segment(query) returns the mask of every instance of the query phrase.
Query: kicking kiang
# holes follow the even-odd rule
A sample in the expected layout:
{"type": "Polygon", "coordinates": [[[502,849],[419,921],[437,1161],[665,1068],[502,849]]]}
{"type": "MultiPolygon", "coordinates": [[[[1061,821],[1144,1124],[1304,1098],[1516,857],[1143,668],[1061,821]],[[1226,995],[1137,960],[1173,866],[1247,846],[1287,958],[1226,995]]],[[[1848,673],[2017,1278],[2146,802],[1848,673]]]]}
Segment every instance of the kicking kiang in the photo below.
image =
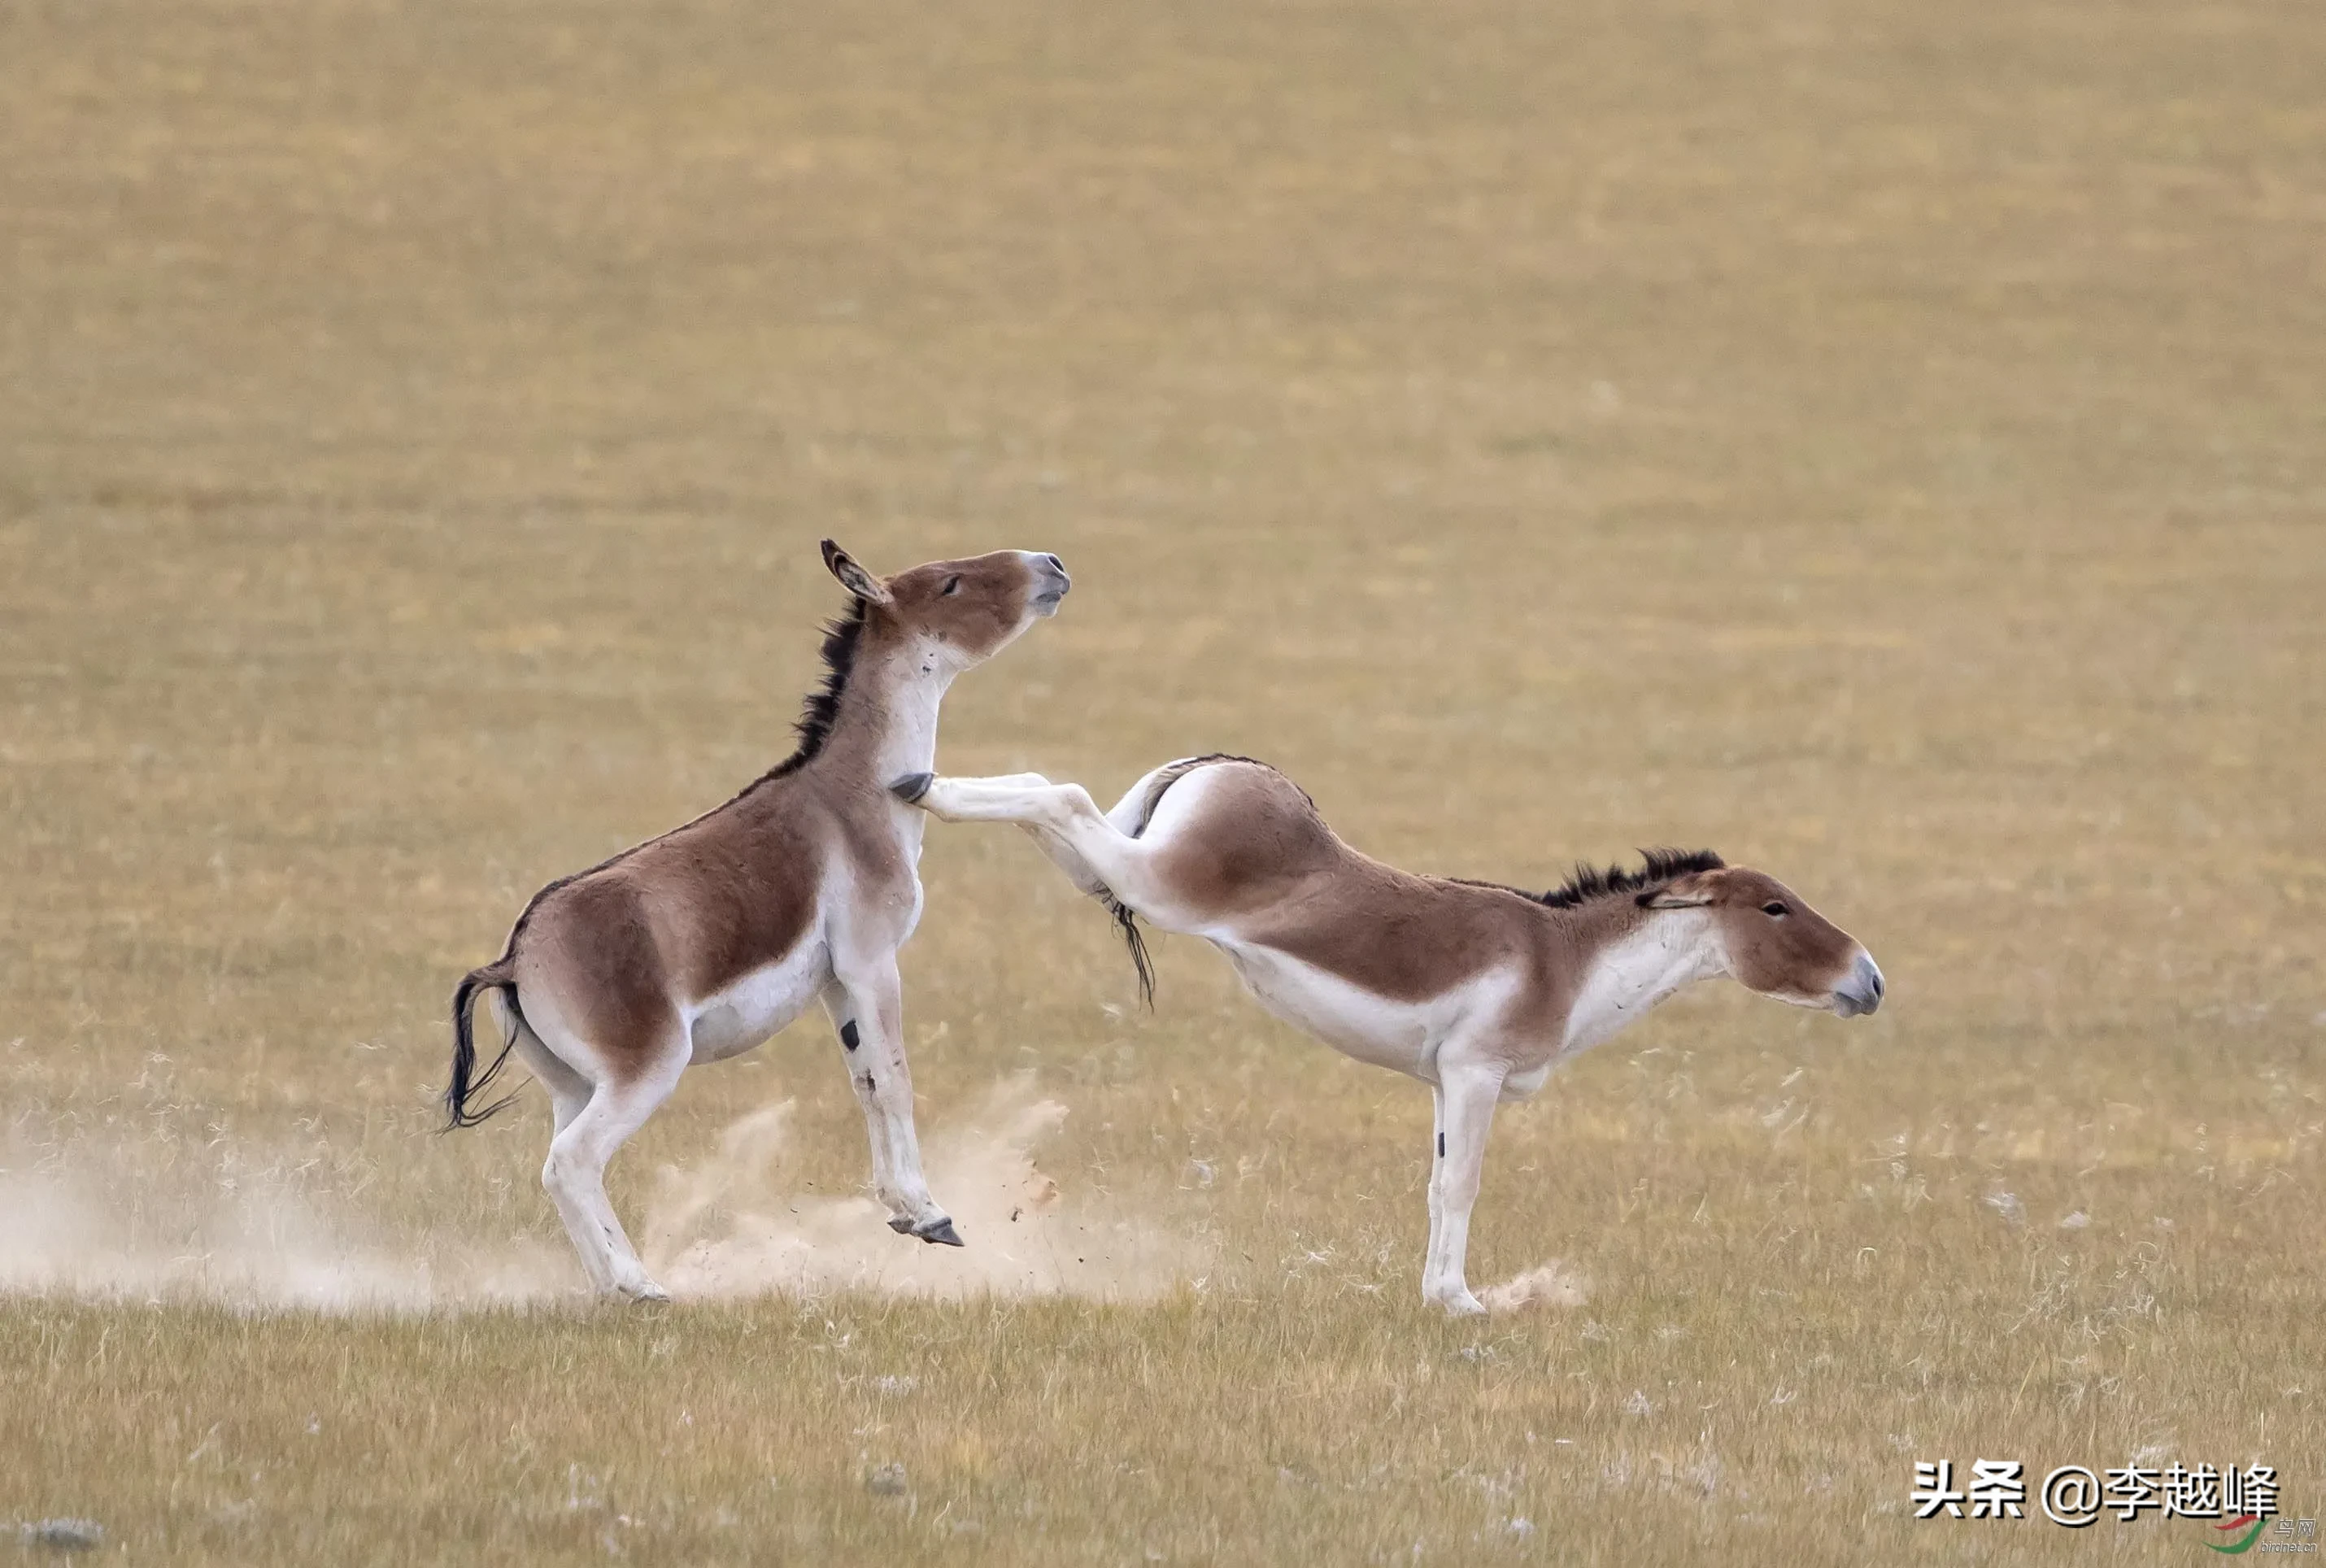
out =
{"type": "Polygon", "coordinates": [[[1639,869],[1583,870],[1563,886],[1541,894],[1486,883],[1411,875],[1358,853],[1328,828],[1307,794],[1279,771],[1249,758],[1214,755],[1175,761],[1149,774],[1105,813],[1082,787],[1028,775],[971,779],[910,774],[894,781],[894,793],[944,821],[1016,822],[1081,889],[1107,904],[1123,931],[1150,1002],[1153,977],[1137,921],[1210,941],[1265,1008],[1357,1059],[1402,1072],[1432,1086],[1436,1109],[1423,1296],[1458,1315],[1485,1310],[1465,1283],[1466,1237],[1495,1104],[1536,1093],[1558,1063],[1608,1038],[1686,985],[1724,975],[1768,997],[1848,1017],[1875,1012],[1884,996],[1884,976],[1866,950],[1776,879],[1706,851],[1651,850],[1639,869]]]}

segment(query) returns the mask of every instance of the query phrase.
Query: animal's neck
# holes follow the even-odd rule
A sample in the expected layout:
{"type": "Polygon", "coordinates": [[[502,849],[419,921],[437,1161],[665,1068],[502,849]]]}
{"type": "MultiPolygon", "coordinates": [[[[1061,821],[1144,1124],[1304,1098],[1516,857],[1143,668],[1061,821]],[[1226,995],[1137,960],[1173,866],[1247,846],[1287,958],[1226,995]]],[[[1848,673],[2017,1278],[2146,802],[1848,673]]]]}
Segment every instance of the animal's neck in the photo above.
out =
{"type": "Polygon", "coordinates": [[[933,772],[941,702],[957,671],[931,650],[907,643],[865,647],[842,692],[822,762],[829,771],[863,775],[879,788],[907,774],[933,772]]]}
{"type": "Polygon", "coordinates": [[[1724,967],[1709,919],[1698,910],[1647,911],[1644,919],[1635,918],[1636,911],[1616,902],[1595,921],[1589,912],[1583,912],[1587,955],[1584,975],[1570,1008],[1563,1037],[1563,1053],[1576,1053],[1607,1039],[1687,985],[1720,974],[1724,967]]]}

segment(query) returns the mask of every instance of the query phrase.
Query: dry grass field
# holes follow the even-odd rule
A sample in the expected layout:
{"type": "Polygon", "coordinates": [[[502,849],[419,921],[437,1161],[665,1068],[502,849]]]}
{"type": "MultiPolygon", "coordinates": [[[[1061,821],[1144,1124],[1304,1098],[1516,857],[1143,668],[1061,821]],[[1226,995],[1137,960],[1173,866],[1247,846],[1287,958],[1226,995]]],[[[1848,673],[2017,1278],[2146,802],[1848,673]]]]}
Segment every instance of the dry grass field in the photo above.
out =
{"type": "Polygon", "coordinates": [[[2201,1524],[1912,1519],[1913,1461],[2275,1463],[2288,1516],[2326,1516],[2326,13],[2293,3],[1593,5],[778,5],[17,0],[0,36],[0,1522],[95,1518],[108,1556],[166,1563],[1084,1563],[2210,1561],[2201,1524]],[[1151,1016],[1102,914],[1007,830],[933,828],[905,987],[923,1127],[966,1253],[892,1239],[863,1206],[863,1129],[820,1022],[691,1080],[614,1166],[614,1197],[683,1296],[667,1309],[594,1307],[539,1187],[544,1098],[471,1134],[435,1137],[449,993],[539,884],[716,803],[782,756],[835,589],[814,552],[828,533],[880,569],[1007,545],[1057,551],[1078,579],[1063,614],[955,689],[940,755],[954,774],[1037,769],[1109,794],[1169,756],[1234,749],[1285,766],[1354,844],[1410,868],[1539,885],[1647,843],[1705,844],[1790,880],[1883,960],[1890,1004],[1850,1025],[1707,987],[1499,1115],[1470,1256],[1480,1286],[1556,1262],[1567,1299],[1455,1323],[1419,1302],[1428,1095],[1271,1022],[1200,944],[1163,938],[1151,1016]]]}

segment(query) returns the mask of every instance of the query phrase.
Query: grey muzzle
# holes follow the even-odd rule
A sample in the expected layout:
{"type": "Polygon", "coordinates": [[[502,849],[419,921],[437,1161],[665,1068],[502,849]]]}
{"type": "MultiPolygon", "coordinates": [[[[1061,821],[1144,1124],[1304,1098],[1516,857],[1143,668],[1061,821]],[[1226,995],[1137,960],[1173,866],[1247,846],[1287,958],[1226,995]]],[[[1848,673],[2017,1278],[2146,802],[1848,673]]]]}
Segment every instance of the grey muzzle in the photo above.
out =
{"type": "Polygon", "coordinates": [[[1852,974],[1834,993],[1833,1010],[1843,1018],[1868,1015],[1877,1010],[1884,996],[1885,987],[1882,971],[1869,955],[1862,951],[1857,956],[1852,974]]]}

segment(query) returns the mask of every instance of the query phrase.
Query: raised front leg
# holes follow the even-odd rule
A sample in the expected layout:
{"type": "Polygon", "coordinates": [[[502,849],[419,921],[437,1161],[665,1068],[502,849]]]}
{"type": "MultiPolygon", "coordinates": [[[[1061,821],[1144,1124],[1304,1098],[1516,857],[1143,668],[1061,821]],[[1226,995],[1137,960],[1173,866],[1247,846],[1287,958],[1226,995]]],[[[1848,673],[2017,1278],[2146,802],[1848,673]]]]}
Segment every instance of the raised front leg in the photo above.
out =
{"type": "Polygon", "coordinates": [[[912,1088],[902,1037],[900,986],[892,957],[836,976],[825,988],[822,998],[839,1038],[846,1067],[866,1122],[876,1195],[889,1210],[891,1229],[935,1243],[962,1247],[963,1241],[949,1217],[929,1193],[922,1168],[914,1118],[912,1088]]]}
{"type": "Polygon", "coordinates": [[[1501,1069],[1481,1064],[1446,1064],[1441,1058],[1429,1192],[1430,1238],[1423,1272],[1423,1299],[1443,1305],[1451,1315],[1481,1314],[1486,1310],[1467,1286],[1465,1276],[1467,1230],[1479,1186],[1485,1146],[1503,1079],[1501,1069]]]}

